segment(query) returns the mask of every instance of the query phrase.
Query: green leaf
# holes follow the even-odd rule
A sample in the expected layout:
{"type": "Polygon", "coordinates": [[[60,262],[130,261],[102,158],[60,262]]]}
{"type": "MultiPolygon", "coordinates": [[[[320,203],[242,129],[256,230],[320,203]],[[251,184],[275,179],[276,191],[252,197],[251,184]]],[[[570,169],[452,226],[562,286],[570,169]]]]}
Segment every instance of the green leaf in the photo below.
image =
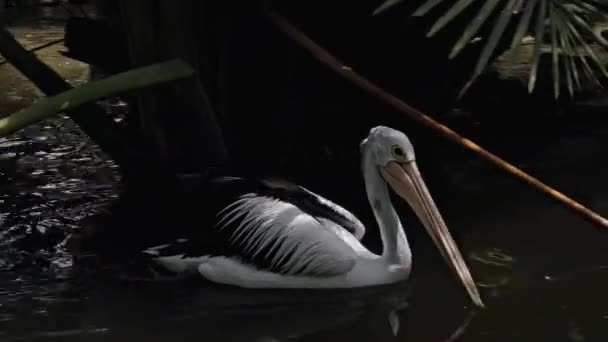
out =
{"type": "Polygon", "coordinates": [[[480,75],[487,65],[499,41],[503,35],[507,25],[511,18],[513,11],[518,0],[509,0],[507,6],[503,9],[501,14],[497,20],[478,61],[474,71],[474,75],[480,75]]]}
{"type": "Polygon", "coordinates": [[[457,56],[466,45],[471,41],[473,37],[478,31],[481,26],[487,19],[490,15],[496,6],[499,0],[487,0],[484,5],[466,29],[461,37],[457,42],[450,53],[449,58],[452,59],[457,56]]]}
{"type": "Polygon", "coordinates": [[[608,77],[608,73],[606,69],[590,46],[584,40],[581,36],[578,31],[574,26],[573,24],[569,23],[570,30],[579,43],[585,50],[595,63],[598,67],[602,73],[604,77],[608,77]]]}
{"type": "Polygon", "coordinates": [[[578,71],[578,68],[574,59],[574,57],[576,53],[575,48],[572,47],[568,38],[566,34],[562,38],[564,39],[564,43],[567,49],[569,58],[568,58],[570,63],[574,82],[579,90],[582,89],[582,85],[580,79],[578,71]]]}
{"type": "Polygon", "coordinates": [[[536,40],[534,49],[532,66],[529,78],[528,90],[531,94],[535,86],[538,68],[540,60],[542,48],[544,32],[544,21],[546,10],[546,0],[540,0],[540,5],[539,9],[537,13],[537,17],[535,31],[535,36],[536,40]]]}
{"type": "Polygon", "coordinates": [[[387,0],[381,5],[373,11],[372,15],[374,15],[374,16],[384,12],[389,9],[398,4],[402,2],[404,0],[387,0]]]}
{"type": "MultiPolygon", "coordinates": [[[[566,41],[567,45],[571,48],[573,52],[573,56],[576,55],[581,62],[583,66],[583,70],[588,79],[593,82],[597,85],[601,87],[601,85],[595,74],[587,62],[586,57],[577,46],[574,36],[570,31],[570,27],[568,25],[568,20],[563,11],[560,11],[560,17],[563,25],[566,29],[564,34],[566,41]]],[[[575,67],[574,70],[575,79],[578,83],[579,89],[583,88],[582,87],[582,83],[580,80],[578,72],[578,67],[575,67]]]]}
{"type": "Polygon", "coordinates": [[[518,56],[521,47],[521,43],[524,37],[528,30],[531,19],[535,9],[540,0],[529,0],[527,3],[522,16],[517,27],[516,32],[513,37],[512,41],[511,46],[514,50],[512,54],[514,57],[518,56]]]}
{"type": "Polygon", "coordinates": [[[419,8],[415,10],[412,16],[423,16],[425,15],[444,0],[428,0],[426,3],[422,4],[419,8]]]}
{"type": "MultiPolygon", "coordinates": [[[[593,36],[596,43],[608,50],[608,42],[596,33],[589,22],[600,16],[608,17],[608,1],[592,0],[526,0],[514,33],[512,37],[505,37],[505,30],[511,19],[515,6],[520,7],[521,0],[450,0],[453,5],[440,15],[426,35],[430,37],[442,30],[460,15],[473,5],[479,5],[480,9],[454,44],[449,55],[450,60],[456,57],[472,40],[497,7],[501,5],[501,13],[495,23],[476,64],[469,81],[465,86],[465,90],[483,72],[500,41],[509,38],[511,50],[509,54],[513,57],[518,57],[523,37],[532,29],[536,42],[533,53],[531,69],[528,82],[528,89],[531,93],[535,88],[542,53],[546,45],[543,44],[545,29],[549,28],[550,44],[554,94],[558,98],[563,83],[568,86],[568,91],[572,95],[575,83],[578,89],[583,88],[576,60],[581,59],[584,71],[590,79],[599,84],[599,80],[593,71],[596,66],[604,77],[608,77],[606,69],[588,43],[583,40],[581,32],[593,36]],[[590,57],[594,64],[592,69],[585,57],[590,57]]],[[[424,16],[446,0],[427,0],[414,12],[413,16],[424,16]]]]}
{"type": "Polygon", "coordinates": [[[554,95],[556,99],[559,97],[560,89],[560,77],[559,58],[558,51],[557,30],[556,26],[558,22],[556,17],[554,8],[553,3],[549,3],[549,11],[551,34],[552,57],[552,61],[554,84],[554,95]]]}
{"type": "Polygon", "coordinates": [[[567,11],[566,6],[562,6],[563,9],[569,14],[569,18],[572,22],[592,35],[595,41],[599,44],[605,47],[606,47],[605,41],[596,35],[594,31],[589,25],[586,20],[582,18],[577,14],[572,11],[567,11]]]}
{"type": "Polygon", "coordinates": [[[427,37],[431,37],[439,31],[452,20],[457,16],[471,4],[474,0],[460,0],[454,4],[446,14],[439,18],[431,28],[429,32],[427,33],[427,37]]]}
{"type": "MultiPolygon", "coordinates": [[[[567,89],[570,96],[571,98],[574,94],[573,79],[572,75],[573,73],[572,65],[568,62],[572,59],[571,58],[570,56],[564,56],[562,59],[563,67],[565,71],[566,81],[567,85],[567,89]]],[[[564,44],[564,41],[562,40],[563,36],[560,36],[560,44],[564,44]]]]}
{"type": "Polygon", "coordinates": [[[564,21],[563,16],[559,11],[555,11],[556,16],[555,19],[559,24],[560,30],[559,38],[561,47],[564,52],[563,62],[565,71],[566,71],[567,85],[568,90],[571,97],[574,95],[574,88],[573,79],[576,84],[578,90],[581,86],[576,64],[574,61],[574,57],[576,53],[573,48],[569,43],[568,37],[567,26],[564,21]]]}
{"type": "Polygon", "coordinates": [[[188,64],[180,60],[173,60],[139,68],[126,72],[114,75],[98,81],[88,83],[52,97],[43,98],[29,107],[4,118],[0,119],[0,136],[5,136],[15,132],[33,123],[40,121],[57,113],[74,108],[86,103],[117,94],[190,77],[196,73],[188,64]]]}
{"type": "MultiPolygon", "coordinates": [[[[586,56],[582,53],[580,48],[576,48],[576,50],[581,61],[583,65],[583,69],[585,73],[589,80],[594,82],[597,86],[601,87],[601,83],[600,83],[591,67],[587,61],[586,56]]],[[[577,46],[576,41],[576,39],[571,29],[571,25],[567,25],[569,28],[567,35],[572,45],[576,47],[577,46]]]]}

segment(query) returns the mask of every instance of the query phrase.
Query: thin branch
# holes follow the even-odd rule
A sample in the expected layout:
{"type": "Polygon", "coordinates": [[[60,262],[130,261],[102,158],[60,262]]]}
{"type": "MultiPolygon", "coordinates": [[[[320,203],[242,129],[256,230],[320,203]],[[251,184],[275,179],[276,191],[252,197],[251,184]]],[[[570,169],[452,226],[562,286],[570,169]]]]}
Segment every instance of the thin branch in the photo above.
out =
{"type": "Polygon", "coordinates": [[[483,148],[474,142],[460,135],[448,127],[430,117],[409,105],[397,97],[389,93],[380,87],[337,60],[333,55],[313,41],[281,15],[273,10],[266,8],[264,13],[270,21],[275,24],[277,28],[306,50],[315,58],[328,67],[363,90],[376,97],[405,115],[423,125],[432,129],[445,138],[473,152],[497,167],[521,180],[557,201],[589,221],[603,228],[608,228],[608,220],[586,207],[527,173],[483,148]]]}

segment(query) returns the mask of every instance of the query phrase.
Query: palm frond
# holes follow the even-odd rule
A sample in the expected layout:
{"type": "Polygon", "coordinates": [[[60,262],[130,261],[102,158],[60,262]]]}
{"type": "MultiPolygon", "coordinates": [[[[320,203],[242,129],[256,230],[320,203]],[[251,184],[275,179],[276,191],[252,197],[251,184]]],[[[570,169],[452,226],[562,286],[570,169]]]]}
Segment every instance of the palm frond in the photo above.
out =
{"type": "Polygon", "coordinates": [[[403,1],[404,0],[386,0],[382,5],[375,9],[372,15],[377,15],[384,12],[394,6],[403,1]]]}
{"type": "MultiPolygon", "coordinates": [[[[608,77],[605,66],[595,53],[591,43],[608,50],[608,44],[592,27],[591,21],[595,16],[608,17],[608,1],[596,0],[425,0],[411,15],[416,16],[425,16],[444,2],[450,1],[454,4],[438,17],[427,33],[430,38],[445,29],[458,17],[464,14],[466,9],[476,5],[479,9],[453,46],[449,55],[450,59],[455,58],[475,38],[488,20],[496,14],[495,19],[487,37],[483,37],[486,41],[466,88],[480,75],[490,62],[501,42],[510,41],[510,47],[513,51],[512,55],[516,56],[519,51],[522,40],[526,35],[532,35],[536,38],[528,84],[528,88],[531,93],[536,87],[539,64],[546,49],[550,49],[553,78],[553,89],[556,99],[560,94],[560,90],[564,83],[570,95],[574,94],[574,84],[581,90],[581,81],[578,68],[582,67],[588,78],[598,84],[597,71],[601,72],[603,77],[608,77]],[[507,28],[514,14],[518,14],[520,18],[514,25],[514,32],[511,37],[506,37],[507,28]],[[593,65],[589,65],[588,59],[592,60],[593,65]],[[575,61],[580,60],[580,64],[575,61]]],[[[384,10],[403,0],[387,0],[380,8],[384,10]]]]}
{"type": "Polygon", "coordinates": [[[492,13],[496,6],[499,1],[487,1],[482,7],[477,15],[464,31],[462,36],[456,43],[450,53],[449,58],[452,59],[457,56],[460,52],[474,37],[474,36],[492,13]]]}
{"type": "Polygon", "coordinates": [[[557,30],[556,26],[558,21],[557,22],[555,10],[553,3],[549,3],[549,11],[551,38],[552,65],[553,69],[554,89],[555,98],[559,98],[560,88],[560,69],[559,64],[558,43],[557,30]]]}
{"type": "Polygon", "coordinates": [[[484,49],[483,49],[480,57],[474,71],[474,77],[478,77],[485,68],[490,60],[492,53],[498,45],[500,39],[503,35],[506,28],[512,16],[512,13],[519,0],[509,0],[508,4],[506,5],[496,23],[494,26],[490,36],[488,39],[484,49]]]}
{"type": "MultiPolygon", "coordinates": [[[[563,63],[563,67],[565,71],[568,92],[571,97],[574,95],[574,83],[576,82],[577,86],[577,90],[581,88],[577,70],[574,60],[575,51],[569,43],[567,39],[567,34],[558,35],[560,47],[564,51],[564,55],[562,59],[563,63]]],[[[554,20],[559,23],[563,25],[563,19],[560,15],[559,12],[555,12],[554,20]]]]}
{"type": "MultiPolygon", "coordinates": [[[[587,60],[587,56],[583,54],[581,48],[576,48],[577,55],[581,61],[583,66],[583,70],[587,78],[591,81],[598,86],[602,86],[598,79],[595,72],[592,69],[587,60]]],[[[578,45],[575,37],[573,33],[569,31],[567,37],[572,45],[576,47],[578,45]]]]}
{"type": "Polygon", "coordinates": [[[453,19],[460,14],[476,0],[459,0],[441,17],[437,20],[428,33],[427,36],[431,36],[438,32],[445,26],[453,19]]]}
{"type": "Polygon", "coordinates": [[[532,66],[529,78],[528,87],[530,93],[534,88],[536,83],[537,73],[540,61],[541,54],[544,37],[544,31],[545,25],[544,21],[546,13],[546,0],[540,0],[540,2],[537,14],[537,18],[535,24],[535,34],[536,40],[534,48],[533,59],[532,66]]]}
{"type": "Polygon", "coordinates": [[[428,0],[427,2],[422,5],[415,11],[413,15],[416,16],[423,16],[430,12],[433,8],[442,3],[443,0],[428,0]]]}
{"type": "Polygon", "coordinates": [[[529,29],[531,19],[533,14],[536,7],[540,0],[528,0],[522,16],[518,25],[515,33],[512,40],[511,48],[517,49],[521,46],[521,42],[524,37],[529,29]]]}

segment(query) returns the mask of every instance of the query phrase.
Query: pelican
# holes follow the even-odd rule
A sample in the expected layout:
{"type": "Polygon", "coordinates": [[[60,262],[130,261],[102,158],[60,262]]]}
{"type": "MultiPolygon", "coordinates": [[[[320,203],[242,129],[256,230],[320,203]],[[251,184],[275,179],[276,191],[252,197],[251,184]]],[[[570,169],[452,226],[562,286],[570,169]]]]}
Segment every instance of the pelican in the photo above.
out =
{"type": "Polygon", "coordinates": [[[415,161],[414,149],[407,136],[401,132],[384,126],[372,128],[360,145],[362,168],[367,197],[379,226],[383,249],[379,255],[368,250],[360,241],[365,232],[365,227],[354,215],[342,207],[300,186],[287,182],[270,179],[254,180],[232,177],[219,178],[213,181],[220,195],[213,208],[208,208],[213,214],[211,226],[169,243],[149,248],[143,251],[165,270],[177,273],[196,273],[212,282],[248,288],[282,288],[305,289],[355,288],[389,284],[407,280],[412,264],[412,253],[402,225],[389,197],[389,187],[408,203],[418,217],[476,305],[484,306],[474,281],[421,176],[415,161]]]}

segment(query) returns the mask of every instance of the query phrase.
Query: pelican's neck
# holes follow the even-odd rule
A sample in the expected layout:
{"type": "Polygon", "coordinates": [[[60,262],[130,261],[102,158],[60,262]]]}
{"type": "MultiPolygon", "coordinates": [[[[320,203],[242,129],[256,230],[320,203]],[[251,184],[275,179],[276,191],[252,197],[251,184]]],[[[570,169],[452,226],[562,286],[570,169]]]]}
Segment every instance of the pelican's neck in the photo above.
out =
{"type": "Polygon", "coordinates": [[[391,202],[386,181],[383,179],[371,153],[364,148],[362,164],[363,172],[368,199],[373,211],[379,227],[383,246],[382,258],[389,264],[397,264],[401,266],[405,266],[409,268],[411,261],[411,251],[405,234],[398,216],[391,202]]]}

